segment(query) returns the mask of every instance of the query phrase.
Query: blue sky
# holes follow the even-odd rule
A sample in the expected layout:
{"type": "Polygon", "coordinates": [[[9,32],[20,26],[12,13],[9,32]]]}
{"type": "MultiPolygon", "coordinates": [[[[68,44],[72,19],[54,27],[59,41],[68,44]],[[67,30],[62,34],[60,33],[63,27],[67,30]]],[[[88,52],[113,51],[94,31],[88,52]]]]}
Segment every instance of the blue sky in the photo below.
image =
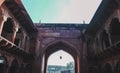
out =
{"type": "Polygon", "coordinates": [[[46,23],[83,23],[84,20],[87,23],[89,23],[93,16],[95,12],[102,0],[22,0],[23,3],[26,9],[34,23],[39,23],[37,22],[46,23]]]}

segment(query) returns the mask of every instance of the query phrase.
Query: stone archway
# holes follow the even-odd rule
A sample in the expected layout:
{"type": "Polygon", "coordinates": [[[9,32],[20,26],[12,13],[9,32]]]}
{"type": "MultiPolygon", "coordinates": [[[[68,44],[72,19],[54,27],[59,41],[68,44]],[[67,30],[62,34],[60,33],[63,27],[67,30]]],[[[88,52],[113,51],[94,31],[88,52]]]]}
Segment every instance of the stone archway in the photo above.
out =
{"type": "Polygon", "coordinates": [[[104,67],[104,73],[113,73],[112,66],[110,65],[112,64],[106,63],[104,67]]]}
{"type": "Polygon", "coordinates": [[[120,38],[119,33],[120,35],[120,25],[119,18],[116,18],[116,17],[112,19],[110,25],[110,35],[111,33],[110,37],[111,35],[111,40],[113,44],[117,43],[120,39],[119,36],[120,38]]]}
{"type": "Polygon", "coordinates": [[[13,19],[9,17],[8,19],[7,17],[7,21],[4,22],[2,33],[1,35],[7,39],[8,40],[12,42],[13,43],[14,43],[16,35],[16,33],[18,30],[18,25],[16,24],[15,23],[13,19]],[[9,32],[10,35],[9,36],[7,35],[9,32]]]}
{"type": "Polygon", "coordinates": [[[12,62],[11,66],[8,73],[19,73],[19,65],[17,59],[14,59],[12,62]]]}
{"type": "Polygon", "coordinates": [[[68,44],[64,42],[58,41],[60,42],[57,42],[53,44],[48,46],[45,51],[44,54],[45,63],[44,64],[44,73],[46,73],[47,65],[47,61],[49,56],[55,52],[59,50],[61,50],[65,51],[71,55],[74,59],[75,63],[75,73],[80,73],[80,63],[79,65],[80,61],[80,54],[79,56],[80,53],[78,49],[74,48],[68,44]]]}
{"type": "Polygon", "coordinates": [[[7,21],[4,22],[2,33],[1,35],[4,37],[6,37],[5,34],[8,33],[12,33],[13,31],[13,24],[14,26],[12,18],[7,18],[7,21]]]}
{"type": "Polygon", "coordinates": [[[0,57],[0,73],[5,73],[7,70],[7,61],[5,57],[1,56],[0,57]]]}

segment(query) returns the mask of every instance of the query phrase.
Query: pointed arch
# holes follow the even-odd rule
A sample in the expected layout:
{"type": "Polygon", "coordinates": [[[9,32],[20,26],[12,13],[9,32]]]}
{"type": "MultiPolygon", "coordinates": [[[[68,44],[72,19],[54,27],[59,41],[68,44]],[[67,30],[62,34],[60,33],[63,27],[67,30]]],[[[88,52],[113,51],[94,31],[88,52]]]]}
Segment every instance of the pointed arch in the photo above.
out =
{"type": "Polygon", "coordinates": [[[19,64],[17,60],[18,59],[14,59],[12,62],[11,66],[9,70],[9,73],[18,73],[19,71],[19,64]]]}
{"type": "Polygon", "coordinates": [[[10,17],[9,16],[5,22],[4,21],[3,29],[1,35],[2,36],[8,40],[11,41],[12,40],[12,36],[14,23],[13,19],[10,17]],[[9,35],[8,36],[8,34],[9,34],[9,35]]]}
{"type": "Polygon", "coordinates": [[[77,68],[80,68],[79,61],[80,63],[80,54],[79,49],[75,48],[68,43],[67,43],[63,41],[59,41],[55,42],[46,47],[44,53],[44,57],[45,61],[44,66],[44,73],[46,73],[47,63],[48,57],[55,52],[59,50],[62,50],[70,54],[73,58],[75,62],[75,73],[76,73],[80,72],[78,71],[79,69],[77,68]],[[79,58],[79,59],[78,60],[78,58],[79,58]]]}
{"type": "Polygon", "coordinates": [[[59,50],[55,52],[50,55],[47,61],[47,73],[53,73],[51,72],[55,73],[62,72],[60,73],[64,72],[62,73],[70,71],[68,72],[72,73],[70,72],[75,73],[74,70],[75,72],[75,68],[74,64],[75,66],[74,62],[75,64],[74,58],[71,56],[72,55],[63,50],[59,50]]]}
{"type": "Polygon", "coordinates": [[[113,73],[113,70],[111,64],[107,63],[106,63],[104,67],[104,72],[107,73],[113,73]]]}
{"type": "Polygon", "coordinates": [[[62,40],[56,40],[58,41],[54,41],[54,42],[47,45],[47,47],[45,47],[45,51],[43,52],[47,52],[48,50],[51,50],[51,52],[49,51],[49,54],[48,55],[59,50],[63,50],[69,53],[73,56],[75,56],[74,53],[77,53],[75,54],[80,55],[79,49],[74,46],[66,41],[62,40]],[[70,49],[65,49],[68,48],[70,49]],[[64,47],[64,48],[63,49],[63,47],[64,47]],[[50,49],[51,48],[53,49],[50,49]],[[56,50],[56,48],[57,48],[57,49],[56,50]]]}

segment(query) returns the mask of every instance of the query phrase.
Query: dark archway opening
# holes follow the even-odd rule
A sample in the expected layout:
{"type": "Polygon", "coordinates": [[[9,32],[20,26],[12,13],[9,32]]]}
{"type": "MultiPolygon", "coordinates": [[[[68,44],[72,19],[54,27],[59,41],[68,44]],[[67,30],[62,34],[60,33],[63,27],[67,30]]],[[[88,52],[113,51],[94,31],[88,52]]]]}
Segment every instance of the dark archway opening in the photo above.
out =
{"type": "Polygon", "coordinates": [[[0,57],[0,73],[5,73],[7,70],[7,62],[6,58],[5,58],[1,56],[0,57]]]}
{"type": "MultiPolygon", "coordinates": [[[[7,39],[10,40],[12,39],[8,38],[8,35],[6,34],[10,34],[13,33],[13,27],[14,23],[12,19],[11,18],[7,18],[7,21],[4,23],[2,33],[1,35],[7,39]]],[[[10,36],[9,35],[9,37],[10,37],[10,36]]]]}
{"type": "Polygon", "coordinates": [[[16,59],[14,60],[13,61],[9,70],[9,73],[18,73],[19,71],[19,65],[17,60],[16,59]]]}
{"type": "Polygon", "coordinates": [[[112,43],[114,44],[119,41],[120,41],[120,37],[119,39],[120,35],[120,23],[118,18],[113,18],[110,25],[110,30],[112,43]]]}
{"type": "Polygon", "coordinates": [[[112,67],[108,62],[106,65],[105,63],[104,69],[104,73],[113,73],[112,67]]]}

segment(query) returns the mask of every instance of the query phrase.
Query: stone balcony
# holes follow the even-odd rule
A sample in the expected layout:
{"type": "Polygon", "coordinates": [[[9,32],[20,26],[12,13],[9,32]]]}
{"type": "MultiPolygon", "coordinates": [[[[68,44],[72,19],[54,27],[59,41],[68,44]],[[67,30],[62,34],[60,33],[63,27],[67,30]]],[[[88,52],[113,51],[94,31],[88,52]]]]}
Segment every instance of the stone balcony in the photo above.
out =
{"type": "Polygon", "coordinates": [[[18,47],[14,44],[8,40],[1,36],[0,37],[0,51],[3,51],[10,54],[14,56],[14,55],[24,60],[25,61],[27,61],[34,60],[34,59],[33,55],[29,53],[18,47]]]}
{"type": "Polygon", "coordinates": [[[115,56],[119,56],[120,54],[120,41],[107,48],[103,51],[95,55],[95,58],[98,62],[99,61],[113,57],[115,58],[115,56]]]}

